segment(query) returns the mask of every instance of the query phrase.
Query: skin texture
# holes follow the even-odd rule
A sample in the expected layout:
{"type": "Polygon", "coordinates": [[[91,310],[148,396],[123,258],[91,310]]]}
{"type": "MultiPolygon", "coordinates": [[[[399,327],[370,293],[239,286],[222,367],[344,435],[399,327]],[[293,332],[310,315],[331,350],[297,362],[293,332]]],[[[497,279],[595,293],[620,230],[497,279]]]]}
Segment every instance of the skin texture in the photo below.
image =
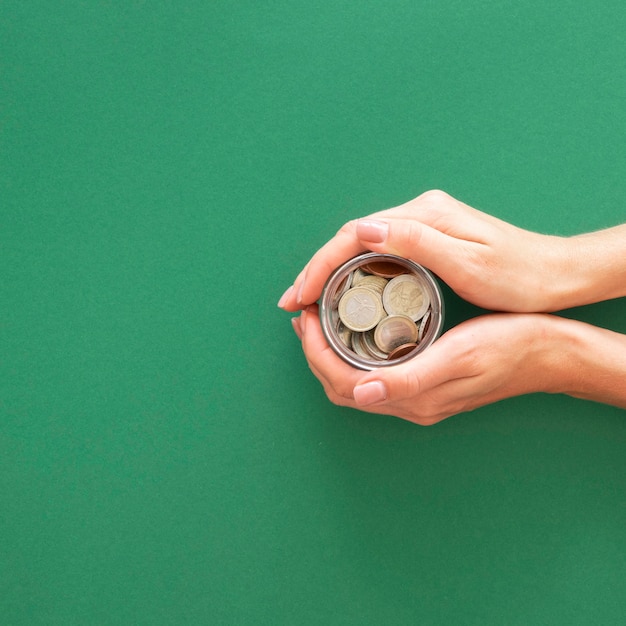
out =
{"type": "Polygon", "coordinates": [[[345,224],[334,237],[316,253],[278,303],[286,311],[303,311],[292,323],[312,372],[321,382],[329,399],[334,403],[373,412],[394,415],[422,425],[431,425],[445,418],[509,397],[534,392],[563,393],[626,407],[626,338],[616,333],[544,313],[626,294],[626,230],[623,226],[579,237],[563,238],[528,232],[474,209],[439,191],[428,192],[406,204],[345,224]],[[411,259],[437,273],[461,298],[497,312],[469,320],[450,330],[424,352],[402,364],[365,373],[346,364],[329,348],[321,330],[316,304],[328,275],[338,266],[359,253],[369,251],[394,253],[411,259]]]}

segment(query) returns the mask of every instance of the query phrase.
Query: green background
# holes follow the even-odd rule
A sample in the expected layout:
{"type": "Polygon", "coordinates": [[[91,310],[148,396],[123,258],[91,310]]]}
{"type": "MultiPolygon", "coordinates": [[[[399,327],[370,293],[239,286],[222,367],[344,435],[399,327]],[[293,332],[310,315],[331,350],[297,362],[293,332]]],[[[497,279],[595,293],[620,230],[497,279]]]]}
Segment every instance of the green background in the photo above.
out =
{"type": "MultiPolygon", "coordinates": [[[[626,10],[622,1],[387,1],[23,2],[4,0],[0,4],[0,617],[2,625],[209,624],[622,624],[626,613],[626,419],[619,409],[558,396],[534,395],[510,399],[425,429],[397,419],[332,406],[307,367],[286,315],[275,302],[309,258],[346,221],[408,200],[429,188],[442,188],[473,206],[529,229],[565,236],[624,222],[626,187],[626,10]]],[[[625,302],[613,301],[565,313],[625,333],[625,302]]],[[[447,290],[448,327],[477,313],[447,290]]]]}

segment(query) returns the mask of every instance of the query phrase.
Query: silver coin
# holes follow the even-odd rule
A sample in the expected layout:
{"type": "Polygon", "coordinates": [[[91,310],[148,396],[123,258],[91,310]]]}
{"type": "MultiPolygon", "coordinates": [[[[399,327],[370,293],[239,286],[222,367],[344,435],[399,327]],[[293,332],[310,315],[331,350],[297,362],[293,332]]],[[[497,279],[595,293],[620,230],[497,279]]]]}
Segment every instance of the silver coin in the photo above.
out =
{"type": "Polygon", "coordinates": [[[359,281],[358,286],[363,287],[367,287],[377,292],[382,296],[384,289],[389,281],[385,278],[373,275],[367,275],[359,281]]]}
{"type": "Polygon", "coordinates": [[[334,308],[330,310],[330,323],[331,327],[337,330],[339,325],[341,323],[338,312],[336,308],[334,308]]]}
{"type": "Polygon", "coordinates": [[[359,286],[360,282],[366,277],[370,275],[364,271],[361,267],[357,267],[352,273],[352,286],[354,287],[359,286]]]}
{"type": "Polygon", "coordinates": [[[344,294],[339,303],[338,309],[339,317],[346,327],[353,331],[362,332],[375,327],[384,315],[384,311],[381,299],[379,295],[370,289],[363,287],[353,287],[344,294]]]}
{"type": "Polygon", "coordinates": [[[390,315],[382,320],[376,327],[374,337],[377,346],[385,353],[390,353],[396,348],[404,344],[415,343],[418,337],[418,328],[412,319],[405,315],[390,315]]]}
{"type": "Polygon", "coordinates": [[[336,291],[331,304],[331,308],[336,309],[341,298],[350,288],[352,285],[352,283],[354,272],[350,272],[345,276],[336,289],[336,291]]]}
{"type": "Polygon", "coordinates": [[[353,332],[351,339],[352,344],[352,349],[355,353],[363,358],[370,359],[371,355],[364,345],[363,337],[363,333],[359,332],[353,332]]]}
{"type": "Polygon", "coordinates": [[[432,311],[428,310],[421,320],[419,326],[418,335],[418,339],[420,343],[427,332],[430,325],[431,317],[431,312],[432,311]]]}
{"type": "Polygon", "coordinates": [[[427,293],[421,282],[416,276],[409,274],[404,274],[390,280],[385,288],[382,296],[384,308],[389,315],[404,315],[415,321],[419,320],[426,312],[431,304],[427,293]]]}
{"type": "Polygon", "coordinates": [[[372,329],[361,334],[363,335],[362,342],[364,347],[370,354],[374,358],[378,360],[384,360],[388,357],[387,353],[382,351],[377,345],[375,341],[375,329],[372,329]]]}
{"type": "Polygon", "coordinates": [[[350,349],[352,345],[352,337],[353,331],[349,330],[340,320],[337,326],[337,334],[340,339],[345,346],[350,349]]]}

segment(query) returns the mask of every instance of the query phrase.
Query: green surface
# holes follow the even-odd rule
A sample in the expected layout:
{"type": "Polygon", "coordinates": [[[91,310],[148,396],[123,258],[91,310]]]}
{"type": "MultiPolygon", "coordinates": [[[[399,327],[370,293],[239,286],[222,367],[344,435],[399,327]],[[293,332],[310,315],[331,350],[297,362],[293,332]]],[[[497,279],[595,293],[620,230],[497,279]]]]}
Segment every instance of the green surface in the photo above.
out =
{"type": "MultiPolygon", "coordinates": [[[[0,5],[0,619],[3,625],[341,624],[622,625],[626,609],[626,419],[622,410],[562,397],[537,395],[507,400],[428,428],[332,406],[308,370],[286,315],[274,305],[309,256],[347,220],[400,203],[434,186],[525,228],[568,235],[625,221],[626,172],[626,13],[623,2],[396,1],[386,2],[22,2],[4,0],[0,5]]],[[[626,333],[626,303],[615,301],[566,313],[626,333]]],[[[447,292],[448,326],[476,313],[447,292]]]]}

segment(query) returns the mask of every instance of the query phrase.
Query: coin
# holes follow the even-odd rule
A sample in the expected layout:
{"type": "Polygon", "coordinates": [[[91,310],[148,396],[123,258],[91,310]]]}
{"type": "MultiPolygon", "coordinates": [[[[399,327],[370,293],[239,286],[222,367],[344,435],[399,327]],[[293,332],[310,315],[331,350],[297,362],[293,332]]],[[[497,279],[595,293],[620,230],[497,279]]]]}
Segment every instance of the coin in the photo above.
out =
{"type": "Polygon", "coordinates": [[[407,273],[407,270],[402,266],[396,263],[388,261],[373,261],[362,266],[362,269],[371,274],[386,278],[392,278],[407,273]]]}
{"type": "Polygon", "coordinates": [[[332,309],[336,309],[341,298],[348,290],[351,286],[354,272],[347,274],[337,287],[331,306],[332,309]]]}
{"type": "Polygon", "coordinates": [[[429,298],[421,282],[417,277],[407,274],[403,274],[390,280],[385,289],[382,296],[384,308],[389,315],[406,315],[414,321],[419,320],[426,312],[430,305],[429,298]]]}
{"type": "Polygon", "coordinates": [[[364,271],[361,267],[358,267],[353,271],[352,276],[352,286],[356,287],[360,284],[361,280],[363,280],[366,276],[370,275],[364,271]]]}
{"type": "Polygon", "coordinates": [[[358,332],[354,332],[352,335],[352,350],[358,355],[364,358],[368,359],[373,358],[369,352],[366,348],[364,344],[364,333],[358,332]]]}
{"type": "Polygon", "coordinates": [[[349,329],[339,320],[337,327],[337,334],[341,341],[347,348],[351,348],[352,342],[352,336],[353,332],[349,329]]]}
{"type": "Polygon", "coordinates": [[[421,341],[426,334],[430,326],[431,318],[431,312],[429,309],[423,317],[419,325],[418,336],[418,340],[421,341]]]}
{"type": "Polygon", "coordinates": [[[388,280],[382,277],[377,276],[373,275],[367,275],[361,279],[358,284],[359,287],[367,287],[378,293],[382,296],[384,289],[388,283],[388,280]]]}
{"type": "Polygon", "coordinates": [[[373,290],[363,287],[354,287],[346,292],[340,300],[338,310],[340,319],[349,330],[362,332],[375,327],[384,315],[384,310],[380,297],[373,290]]]}
{"type": "Polygon", "coordinates": [[[362,334],[362,343],[364,347],[370,354],[374,358],[379,360],[383,360],[387,359],[387,353],[382,351],[377,345],[375,341],[375,329],[372,329],[362,334]]]}
{"type": "Polygon", "coordinates": [[[392,360],[397,359],[406,355],[413,351],[418,345],[418,343],[407,343],[402,345],[401,345],[394,349],[388,356],[388,360],[392,360]]]}
{"type": "Polygon", "coordinates": [[[418,335],[418,328],[412,319],[405,315],[391,315],[384,318],[376,327],[374,336],[376,344],[384,353],[391,353],[395,348],[408,343],[416,343],[418,335]]]}

